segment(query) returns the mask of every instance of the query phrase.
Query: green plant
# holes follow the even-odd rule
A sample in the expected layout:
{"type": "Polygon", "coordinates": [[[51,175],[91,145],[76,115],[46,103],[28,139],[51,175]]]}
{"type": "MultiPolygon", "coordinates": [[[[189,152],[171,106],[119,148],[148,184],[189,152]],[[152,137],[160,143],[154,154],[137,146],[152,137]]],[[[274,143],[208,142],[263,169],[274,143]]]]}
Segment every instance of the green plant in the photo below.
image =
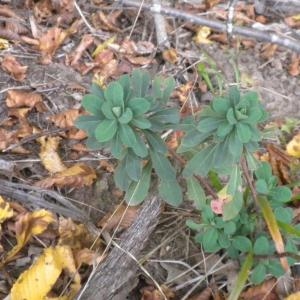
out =
{"type": "Polygon", "coordinates": [[[165,79],[159,75],[152,81],[147,71],[135,70],[131,76],[127,75],[122,76],[116,81],[109,84],[105,90],[100,89],[96,84],[92,86],[91,94],[85,95],[82,104],[86,111],[92,115],[80,116],[76,122],[77,127],[84,130],[88,133],[87,146],[92,149],[99,149],[108,148],[119,163],[114,175],[115,181],[118,187],[126,191],[125,200],[132,205],[137,205],[147,196],[150,185],[152,166],[156,172],[160,181],[158,188],[161,196],[168,202],[174,205],[180,204],[182,199],[181,189],[176,179],[176,171],[167,157],[167,147],[160,135],[167,129],[172,128],[179,123],[179,113],[177,109],[168,107],[169,97],[175,86],[175,81],[171,78],[165,79]]]}
{"type": "Polygon", "coordinates": [[[197,232],[195,238],[206,252],[226,251],[230,258],[240,260],[242,269],[237,286],[231,298],[235,300],[245,281],[246,274],[252,269],[251,280],[255,283],[261,282],[268,273],[278,277],[286,272],[294,261],[300,236],[299,226],[294,225],[292,211],[288,206],[292,194],[288,187],[278,186],[277,178],[272,173],[271,166],[267,163],[261,163],[255,159],[254,152],[259,148],[262,137],[259,127],[267,118],[267,114],[259,101],[258,96],[254,91],[243,94],[235,87],[230,88],[228,95],[215,98],[209,106],[202,110],[198,116],[186,118],[180,122],[179,111],[175,108],[171,108],[168,101],[175,84],[172,78],[155,77],[152,81],[146,71],[136,70],[132,74],[123,76],[103,90],[96,85],[92,86],[91,94],[85,95],[82,105],[90,115],[81,116],[76,122],[77,126],[88,133],[87,146],[93,149],[109,149],[118,164],[114,176],[117,186],[126,191],[125,198],[130,205],[140,204],[148,193],[151,182],[156,182],[152,176],[153,168],[159,180],[158,190],[163,199],[173,205],[181,204],[183,191],[177,180],[177,171],[168,158],[168,149],[162,134],[167,130],[182,130],[185,134],[175,156],[181,163],[187,160],[182,173],[186,183],[186,195],[200,212],[200,223],[188,219],[187,226],[197,232]],[[281,231],[286,235],[283,239],[281,231]]]}

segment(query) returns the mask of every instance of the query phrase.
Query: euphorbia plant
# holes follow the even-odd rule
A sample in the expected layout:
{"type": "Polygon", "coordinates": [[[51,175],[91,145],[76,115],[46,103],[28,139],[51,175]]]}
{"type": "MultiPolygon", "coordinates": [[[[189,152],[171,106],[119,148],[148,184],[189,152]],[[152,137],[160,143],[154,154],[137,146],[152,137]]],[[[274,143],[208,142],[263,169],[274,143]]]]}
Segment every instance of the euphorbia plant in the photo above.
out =
{"type": "Polygon", "coordinates": [[[166,201],[174,205],[181,203],[182,197],[181,189],[176,179],[176,172],[167,157],[167,147],[161,135],[166,129],[174,127],[179,121],[179,113],[176,108],[168,107],[169,97],[175,86],[175,81],[171,78],[165,78],[158,76],[151,80],[149,75],[146,71],[136,70],[130,75],[121,76],[118,80],[110,83],[104,91],[94,83],[90,93],[83,98],[82,106],[92,115],[81,116],[76,123],[77,127],[86,131],[88,135],[87,147],[94,149],[108,148],[114,157],[119,161],[114,176],[117,186],[126,192],[125,198],[128,203],[135,205],[143,201],[148,194],[151,178],[152,167],[159,178],[159,193],[166,201]]]}

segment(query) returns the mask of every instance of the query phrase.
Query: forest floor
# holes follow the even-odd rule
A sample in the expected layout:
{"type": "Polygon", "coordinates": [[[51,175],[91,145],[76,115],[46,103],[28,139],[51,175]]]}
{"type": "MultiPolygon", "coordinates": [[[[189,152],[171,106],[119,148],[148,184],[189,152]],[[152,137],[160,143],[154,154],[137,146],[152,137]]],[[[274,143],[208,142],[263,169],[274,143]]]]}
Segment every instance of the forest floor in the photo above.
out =
{"type": "MultiPolygon", "coordinates": [[[[124,213],[123,193],[115,187],[112,175],[116,165],[109,152],[88,150],[85,145],[85,133],[75,128],[74,121],[82,114],[81,101],[93,81],[104,87],[113,80],[138,68],[148,69],[150,73],[173,77],[176,81],[176,89],[171,99],[183,114],[189,114],[209,103],[213,97],[238,81],[243,90],[257,90],[274,124],[282,124],[287,119],[300,117],[300,55],[289,49],[243,37],[233,36],[171,16],[156,18],[152,12],[140,8],[105,0],[84,1],[28,0],[26,1],[0,1],[0,61],[2,70],[0,74],[0,221],[0,299],[7,299],[20,275],[27,270],[40,273],[41,285],[29,279],[28,290],[39,295],[29,299],[42,299],[46,295],[61,297],[68,291],[68,299],[73,299],[84,286],[96,263],[100,264],[110,252],[110,241],[95,236],[106,231],[118,241],[121,233],[127,230],[138,216],[138,209],[130,208],[124,213]],[[51,246],[56,246],[54,257],[60,257],[57,272],[48,273],[41,266],[52,250],[40,255],[51,246]],[[199,70],[201,64],[204,68],[209,80],[199,70]],[[73,275],[73,279],[62,272],[63,268],[73,275]],[[29,268],[38,259],[39,265],[29,268]]],[[[184,223],[189,218],[197,219],[198,213],[189,201],[178,208],[164,207],[154,232],[145,238],[148,242],[138,258],[145,262],[133,278],[129,289],[112,299],[224,299],[236,277],[240,267],[234,262],[226,259],[219,253],[205,255],[184,223]]],[[[275,32],[282,37],[291,36],[300,43],[300,9],[294,16],[271,12],[258,14],[251,2],[238,1],[235,6],[234,24],[275,32]]],[[[199,15],[227,24],[228,1],[215,0],[197,1],[161,1],[164,6],[199,15]]],[[[255,292],[245,295],[244,299],[262,299],[274,282],[266,281],[265,285],[255,292]]],[[[267,296],[263,299],[281,299],[275,292],[267,296]]],[[[178,142],[175,135],[169,144],[174,150],[178,142]]],[[[23,279],[32,278],[27,272],[23,279]]]]}

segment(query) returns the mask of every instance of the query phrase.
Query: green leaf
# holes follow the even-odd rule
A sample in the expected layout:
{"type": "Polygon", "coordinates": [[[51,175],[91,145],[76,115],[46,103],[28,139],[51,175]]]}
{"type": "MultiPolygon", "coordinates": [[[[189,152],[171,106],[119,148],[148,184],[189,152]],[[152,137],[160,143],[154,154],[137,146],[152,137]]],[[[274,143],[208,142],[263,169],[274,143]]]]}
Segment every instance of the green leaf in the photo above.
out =
{"type": "Polygon", "coordinates": [[[255,182],[255,186],[256,190],[258,193],[267,195],[269,193],[269,189],[267,184],[265,180],[264,179],[260,179],[255,182]]]}
{"type": "Polygon", "coordinates": [[[223,98],[218,97],[213,100],[212,105],[213,110],[217,112],[218,113],[226,115],[226,113],[230,107],[230,104],[228,100],[229,99],[223,98]]]}
{"type": "Polygon", "coordinates": [[[205,132],[211,132],[217,129],[224,121],[223,119],[209,118],[205,118],[201,119],[197,126],[197,129],[201,132],[207,133],[205,132]]]}
{"type": "Polygon", "coordinates": [[[268,264],[266,265],[268,272],[272,274],[273,275],[278,278],[279,277],[285,274],[285,271],[279,262],[280,261],[274,260],[270,260],[268,264]]]}
{"type": "Polygon", "coordinates": [[[291,190],[287,187],[283,186],[278,187],[272,188],[272,190],[270,192],[270,196],[272,199],[273,200],[277,202],[284,203],[288,202],[291,200],[292,194],[291,190]]]}
{"type": "Polygon", "coordinates": [[[125,163],[126,171],[128,175],[132,180],[137,181],[140,179],[142,170],[142,167],[140,158],[135,155],[132,151],[133,150],[129,150],[128,153],[125,158],[125,163]]]}
{"type": "Polygon", "coordinates": [[[218,230],[212,227],[210,228],[208,228],[203,235],[202,240],[202,244],[205,251],[210,252],[214,252],[220,248],[217,241],[218,241],[218,237],[219,235],[218,230]]]}
{"type": "Polygon", "coordinates": [[[247,150],[245,152],[247,163],[249,170],[254,171],[259,167],[259,163],[257,159],[254,156],[254,155],[247,150]]]}
{"type": "Polygon", "coordinates": [[[100,143],[94,136],[89,136],[85,143],[88,149],[94,150],[98,150],[104,147],[105,145],[104,143],[100,143]]]}
{"type": "Polygon", "coordinates": [[[232,105],[235,106],[240,102],[240,92],[238,88],[236,87],[230,87],[229,92],[229,98],[232,105]]]}
{"type": "Polygon", "coordinates": [[[214,145],[210,145],[205,148],[199,151],[192,159],[188,161],[185,168],[183,172],[183,176],[187,177],[193,175],[191,174],[196,174],[206,176],[207,174],[212,168],[214,161],[215,152],[216,146],[214,145]]]}
{"type": "Polygon", "coordinates": [[[272,177],[272,172],[271,167],[268,163],[264,162],[260,164],[260,166],[255,172],[256,177],[260,179],[264,179],[264,180],[268,181],[269,178],[272,177]]]}
{"type": "Polygon", "coordinates": [[[111,152],[114,157],[118,159],[121,159],[123,154],[124,147],[123,146],[118,132],[117,132],[113,139],[111,143],[111,152]]]}
{"type": "Polygon", "coordinates": [[[144,132],[147,140],[149,144],[152,148],[152,150],[160,153],[165,154],[167,153],[167,148],[164,142],[161,138],[161,137],[156,134],[153,133],[149,131],[146,131],[144,132]]]}
{"type": "Polygon", "coordinates": [[[230,153],[238,160],[240,159],[243,149],[243,145],[237,135],[236,130],[233,130],[229,136],[229,142],[228,140],[229,149],[230,153]]]}
{"type": "Polygon", "coordinates": [[[123,95],[124,104],[125,103],[127,103],[130,98],[131,94],[131,86],[130,79],[129,75],[125,74],[127,75],[123,75],[118,79],[118,83],[122,86],[123,90],[124,97],[123,95]]]}
{"type": "Polygon", "coordinates": [[[148,156],[148,149],[144,141],[141,137],[140,135],[135,132],[134,132],[136,139],[136,144],[133,144],[131,147],[135,153],[137,155],[142,158],[144,158],[148,156]]]}
{"type": "Polygon", "coordinates": [[[240,251],[245,253],[251,250],[252,246],[252,244],[250,240],[247,237],[243,236],[235,236],[232,243],[234,247],[240,251]]]}
{"type": "Polygon", "coordinates": [[[198,231],[202,230],[206,225],[197,223],[190,219],[187,219],[186,222],[186,226],[190,228],[191,230],[198,231]]]}
{"type": "Polygon", "coordinates": [[[224,225],[224,233],[227,235],[231,235],[235,233],[237,229],[235,222],[231,221],[226,221],[224,225]]]}
{"type": "Polygon", "coordinates": [[[293,217],[293,212],[292,208],[288,207],[277,207],[279,208],[275,208],[274,213],[277,221],[280,221],[284,223],[291,224],[294,216],[293,217]]]}
{"type": "Polygon", "coordinates": [[[100,86],[98,84],[94,83],[92,83],[91,88],[91,94],[92,94],[96,95],[99,99],[100,97],[100,100],[104,100],[104,93],[100,86]]]}
{"type": "Polygon", "coordinates": [[[98,126],[101,121],[97,116],[93,116],[83,115],[85,116],[80,116],[76,119],[75,124],[76,127],[83,130],[87,132],[89,136],[93,135],[97,126],[98,126]]]}
{"type": "Polygon", "coordinates": [[[218,244],[219,244],[221,248],[226,249],[230,246],[231,243],[227,235],[225,234],[219,234],[218,239],[218,244]]]}
{"type": "Polygon", "coordinates": [[[95,135],[96,139],[100,142],[105,142],[111,140],[114,136],[116,132],[118,127],[117,122],[116,120],[104,120],[98,125],[95,131],[95,135]]]}
{"type": "Polygon", "coordinates": [[[133,88],[133,92],[135,97],[143,97],[146,93],[149,87],[150,81],[150,77],[149,73],[143,70],[138,69],[133,71],[131,79],[131,83],[133,88]]]}
{"type": "Polygon", "coordinates": [[[235,195],[238,190],[242,190],[242,182],[241,173],[239,165],[235,164],[232,169],[229,180],[228,185],[227,192],[231,195],[235,195]]]}
{"type": "Polygon", "coordinates": [[[111,103],[112,103],[111,107],[121,107],[123,112],[124,108],[124,102],[123,98],[124,98],[123,88],[121,84],[117,82],[113,82],[111,83],[110,83],[104,92],[104,95],[107,101],[111,103]]]}
{"type": "Polygon", "coordinates": [[[125,160],[122,160],[117,167],[114,172],[114,180],[116,184],[116,186],[122,190],[124,190],[126,191],[132,182],[132,181],[129,177],[126,171],[125,160]]]}
{"type": "Polygon", "coordinates": [[[133,112],[134,116],[138,116],[143,114],[147,112],[150,108],[151,105],[149,101],[143,98],[133,98],[128,101],[128,105],[131,109],[133,112]]]}
{"type": "Polygon", "coordinates": [[[101,107],[104,102],[104,101],[97,96],[92,94],[88,94],[84,96],[82,101],[82,105],[85,109],[87,111],[92,114],[100,117],[103,116],[101,109],[101,107]]]}
{"type": "Polygon", "coordinates": [[[258,107],[252,107],[254,108],[250,108],[249,111],[248,118],[243,121],[244,122],[254,126],[255,125],[262,119],[263,115],[263,111],[258,107]]]}
{"type": "Polygon", "coordinates": [[[199,145],[200,144],[206,140],[212,134],[208,133],[200,133],[197,129],[193,129],[193,130],[188,131],[183,138],[181,142],[181,144],[178,150],[176,151],[179,153],[186,152],[188,148],[192,148],[199,145]]]}
{"type": "Polygon", "coordinates": [[[180,118],[177,108],[166,108],[160,110],[149,117],[150,122],[158,122],[164,124],[170,123],[172,124],[176,124],[179,122],[180,118]]]}
{"type": "Polygon", "coordinates": [[[133,121],[132,119],[130,124],[141,129],[147,129],[151,127],[151,122],[146,119],[142,117],[134,117],[133,121]]]}
{"type": "Polygon", "coordinates": [[[227,300],[238,300],[240,294],[244,288],[247,280],[249,276],[249,273],[252,267],[253,263],[253,255],[250,251],[247,256],[244,262],[238,275],[237,279],[233,288],[227,300]]]}
{"type": "Polygon", "coordinates": [[[154,168],[157,174],[162,181],[175,181],[176,179],[176,172],[174,168],[171,164],[169,160],[162,154],[158,152],[151,150],[150,151],[150,155],[153,165],[154,168]]]}
{"type": "Polygon", "coordinates": [[[197,209],[201,210],[206,203],[206,196],[204,191],[202,187],[199,183],[194,177],[189,177],[191,178],[187,178],[187,194],[189,199],[193,201],[197,209]]]}
{"type": "Polygon", "coordinates": [[[270,244],[268,240],[265,236],[261,236],[257,238],[254,244],[253,250],[255,255],[269,255],[270,253],[270,244]]]}
{"type": "Polygon", "coordinates": [[[119,122],[123,124],[128,124],[132,119],[133,118],[133,114],[130,108],[126,108],[124,112],[120,118],[119,117],[119,122]]]}
{"type": "Polygon", "coordinates": [[[116,118],[116,117],[112,109],[113,109],[112,103],[111,103],[107,101],[106,101],[102,104],[101,109],[101,110],[104,115],[107,119],[115,120],[116,118]]]}
{"type": "Polygon", "coordinates": [[[232,200],[224,205],[223,210],[223,220],[226,221],[232,220],[234,218],[238,215],[243,207],[244,202],[243,201],[243,194],[239,191],[237,191],[232,200]]]}
{"type": "Polygon", "coordinates": [[[217,133],[216,133],[218,137],[224,137],[228,135],[232,130],[233,129],[233,125],[230,124],[226,121],[222,121],[224,122],[220,124],[217,129],[217,133]]]}
{"type": "Polygon", "coordinates": [[[261,263],[257,265],[252,271],[250,279],[253,284],[257,285],[263,282],[267,276],[266,267],[262,264],[261,263]]]}
{"type": "Polygon", "coordinates": [[[150,185],[151,177],[152,166],[151,163],[147,163],[147,165],[143,168],[142,172],[141,177],[138,181],[139,182],[132,182],[129,187],[126,193],[125,197],[125,201],[130,205],[137,205],[141,203],[146,197],[148,194],[149,189],[150,185]]]}
{"type": "Polygon", "coordinates": [[[123,144],[124,144],[129,147],[132,147],[137,144],[136,136],[133,130],[130,126],[126,124],[122,124],[119,128],[119,132],[120,138],[123,144]]]}
{"type": "Polygon", "coordinates": [[[161,180],[161,181],[158,188],[160,196],[169,204],[176,207],[180,205],[182,202],[182,191],[180,186],[176,180],[177,179],[173,180],[161,180]]]}
{"type": "Polygon", "coordinates": [[[173,78],[169,77],[169,78],[163,80],[163,92],[162,99],[165,104],[167,103],[175,87],[175,80],[173,78]]]}
{"type": "Polygon", "coordinates": [[[232,125],[235,125],[237,122],[234,112],[233,108],[230,108],[227,112],[226,117],[227,121],[232,125]]]}
{"type": "Polygon", "coordinates": [[[240,122],[239,121],[236,125],[237,134],[239,138],[242,143],[247,143],[251,140],[252,134],[252,132],[250,128],[247,124],[244,124],[240,122]]]}

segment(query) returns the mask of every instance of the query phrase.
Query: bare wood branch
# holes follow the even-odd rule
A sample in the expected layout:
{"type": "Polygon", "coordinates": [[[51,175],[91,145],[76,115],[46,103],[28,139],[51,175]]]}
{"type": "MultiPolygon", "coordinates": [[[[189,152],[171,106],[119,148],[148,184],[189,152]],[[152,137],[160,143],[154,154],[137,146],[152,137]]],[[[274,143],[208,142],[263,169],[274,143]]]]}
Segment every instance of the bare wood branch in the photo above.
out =
{"type": "Polygon", "coordinates": [[[145,201],[143,207],[132,226],[121,236],[119,246],[114,248],[110,253],[104,262],[99,265],[94,271],[91,278],[77,300],[112,300],[126,288],[127,284],[131,284],[131,281],[134,277],[139,267],[135,260],[132,259],[132,256],[138,259],[140,252],[144,247],[148,238],[158,222],[158,217],[161,210],[162,201],[157,196],[153,196],[145,201]]]}
{"type": "MultiPolygon", "coordinates": [[[[263,31],[246,27],[237,26],[233,26],[232,30],[232,34],[241,36],[249,39],[254,39],[261,42],[266,42],[276,44],[292,50],[300,54],[300,41],[290,38],[280,36],[274,32],[268,31],[263,31]]],[[[207,18],[182,11],[175,9],[167,7],[154,5],[145,3],[142,7],[145,10],[155,13],[173,17],[185,20],[198,25],[207,26],[217,31],[222,32],[227,32],[227,25],[221,22],[207,19],[207,18]]],[[[122,0],[121,3],[125,6],[140,7],[140,3],[138,1],[128,0],[122,0]]]]}

